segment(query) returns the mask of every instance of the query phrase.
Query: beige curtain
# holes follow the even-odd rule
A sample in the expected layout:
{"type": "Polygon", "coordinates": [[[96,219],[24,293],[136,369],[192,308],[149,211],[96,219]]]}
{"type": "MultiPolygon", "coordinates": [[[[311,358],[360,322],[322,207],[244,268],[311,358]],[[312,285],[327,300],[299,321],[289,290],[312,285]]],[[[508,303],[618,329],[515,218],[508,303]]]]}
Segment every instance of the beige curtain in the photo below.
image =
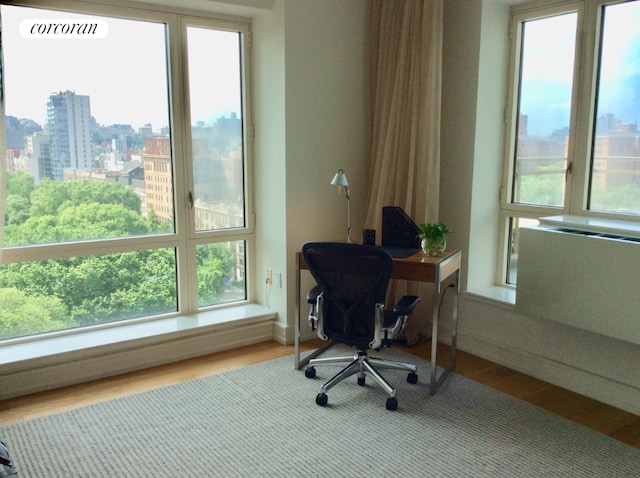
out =
{"type": "MultiPolygon", "coordinates": [[[[443,0],[372,0],[370,14],[371,48],[371,139],[369,188],[366,227],[381,231],[382,206],[400,206],[416,223],[437,222],[439,209],[441,68],[443,0]]],[[[423,299],[409,330],[409,341],[416,341],[419,335],[428,335],[429,303],[431,287],[402,281],[394,281],[389,300],[406,293],[420,295],[423,299]]]]}

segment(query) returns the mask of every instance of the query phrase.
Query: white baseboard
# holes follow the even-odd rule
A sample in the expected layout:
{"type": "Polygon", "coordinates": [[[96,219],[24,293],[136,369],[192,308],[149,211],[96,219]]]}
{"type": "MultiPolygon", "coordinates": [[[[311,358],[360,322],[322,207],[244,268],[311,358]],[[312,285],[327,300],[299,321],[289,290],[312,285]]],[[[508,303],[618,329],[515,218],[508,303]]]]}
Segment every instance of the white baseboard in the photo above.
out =
{"type": "MultiPolygon", "coordinates": [[[[293,326],[288,326],[280,322],[274,322],[274,335],[273,339],[279,343],[287,345],[292,345],[294,342],[294,335],[295,331],[293,326]]],[[[317,332],[313,331],[308,327],[303,327],[301,331],[301,342],[316,339],[318,338],[317,332]]]]}
{"type": "MultiPolygon", "coordinates": [[[[500,343],[492,341],[487,338],[459,331],[458,336],[458,348],[474,355],[558,386],[640,416],[640,392],[637,388],[557,361],[500,343]]],[[[446,338],[450,337],[450,330],[442,330],[442,336],[446,338]]]]}
{"type": "Polygon", "coordinates": [[[109,351],[107,347],[96,347],[93,354],[86,350],[75,360],[63,360],[59,357],[47,364],[40,360],[34,361],[31,368],[28,360],[18,367],[0,367],[0,399],[10,398],[75,384],[182,360],[273,339],[274,326],[272,319],[267,321],[223,329],[203,329],[201,333],[188,335],[166,336],[153,343],[146,339],[142,345],[137,341],[130,341],[124,349],[121,343],[117,350],[109,351]]]}
{"type": "Polygon", "coordinates": [[[292,333],[293,327],[289,327],[285,324],[279,321],[273,323],[273,339],[279,343],[285,345],[289,345],[293,343],[292,333]]]}

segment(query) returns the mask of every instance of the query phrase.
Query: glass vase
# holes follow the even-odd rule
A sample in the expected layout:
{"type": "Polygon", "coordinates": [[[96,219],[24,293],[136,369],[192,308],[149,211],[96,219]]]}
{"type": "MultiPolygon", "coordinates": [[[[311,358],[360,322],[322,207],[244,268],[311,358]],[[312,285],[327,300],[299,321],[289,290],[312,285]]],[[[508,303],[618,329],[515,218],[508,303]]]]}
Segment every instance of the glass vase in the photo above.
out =
{"type": "Polygon", "coordinates": [[[440,256],[445,251],[447,244],[446,237],[440,237],[436,238],[425,238],[421,240],[421,248],[424,253],[429,256],[440,256]]]}

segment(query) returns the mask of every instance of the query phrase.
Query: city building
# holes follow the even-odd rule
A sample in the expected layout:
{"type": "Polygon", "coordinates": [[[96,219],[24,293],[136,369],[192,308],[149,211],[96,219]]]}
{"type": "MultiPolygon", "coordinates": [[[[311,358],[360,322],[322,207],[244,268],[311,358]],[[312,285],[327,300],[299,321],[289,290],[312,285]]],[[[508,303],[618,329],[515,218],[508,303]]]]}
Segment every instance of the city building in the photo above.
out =
{"type": "Polygon", "coordinates": [[[25,152],[26,160],[25,170],[35,178],[35,182],[38,183],[44,178],[49,178],[53,179],[53,167],[51,155],[50,137],[43,133],[35,133],[25,138],[25,152]]]}
{"type": "Polygon", "coordinates": [[[5,119],[6,133],[6,147],[12,149],[22,149],[24,146],[24,138],[31,134],[42,131],[42,127],[33,120],[25,118],[19,119],[14,116],[7,115],[5,119]]]}
{"type": "Polygon", "coordinates": [[[142,127],[138,128],[138,134],[142,136],[152,136],[153,132],[151,124],[147,123],[142,127]]]}
{"type": "Polygon", "coordinates": [[[173,200],[172,177],[171,150],[170,139],[167,137],[151,137],[145,139],[144,146],[144,151],[142,155],[144,171],[145,195],[145,200],[147,213],[154,211],[156,216],[163,221],[173,221],[173,200]]]}
{"type": "Polygon", "coordinates": [[[92,165],[90,124],[91,120],[90,107],[90,97],[85,95],[77,95],[70,90],[50,95],[47,102],[47,132],[50,137],[51,145],[52,174],[54,179],[63,181],[63,169],[67,168],[78,169],[90,169],[92,165]]]}

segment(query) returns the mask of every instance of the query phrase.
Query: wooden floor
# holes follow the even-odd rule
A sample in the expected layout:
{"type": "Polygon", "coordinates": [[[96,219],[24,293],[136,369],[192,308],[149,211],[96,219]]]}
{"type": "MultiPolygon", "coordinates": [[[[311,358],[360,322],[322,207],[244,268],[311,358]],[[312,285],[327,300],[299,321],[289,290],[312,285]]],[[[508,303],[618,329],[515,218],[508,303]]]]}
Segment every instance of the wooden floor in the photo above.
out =
{"type": "MultiPolygon", "coordinates": [[[[87,383],[17,398],[0,401],[0,425],[5,425],[55,413],[197,378],[220,373],[259,362],[292,354],[294,346],[286,346],[270,341],[167,365],[130,373],[87,383]]],[[[464,376],[543,408],[568,419],[586,426],[627,444],[640,449],[640,417],[514,371],[466,353],[459,351],[455,371],[464,376]]],[[[428,359],[429,346],[408,348],[411,353],[428,359]]],[[[443,344],[438,354],[445,362],[448,357],[448,348],[443,344]]],[[[302,345],[303,350],[314,349],[320,344],[316,340],[302,345]]]]}

